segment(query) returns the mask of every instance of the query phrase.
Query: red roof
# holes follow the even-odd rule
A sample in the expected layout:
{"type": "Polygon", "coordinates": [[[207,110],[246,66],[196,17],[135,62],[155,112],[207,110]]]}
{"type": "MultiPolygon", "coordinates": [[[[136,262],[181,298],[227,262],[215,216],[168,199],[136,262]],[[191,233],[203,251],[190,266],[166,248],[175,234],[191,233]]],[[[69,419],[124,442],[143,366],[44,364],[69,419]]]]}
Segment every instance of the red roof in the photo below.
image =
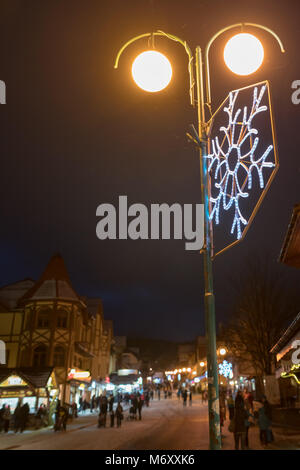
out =
{"type": "Polygon", "coordinates": [[[61,299],[80,302],[80,298],[74,290],[71,283],[63,258],[60,254],[55,254],[50,260],[39,280],[35,283],[33,287],[26,292],[20,300],[20,304],[29,299],[36,300],[44,300],[60,298],[61,299]]]}

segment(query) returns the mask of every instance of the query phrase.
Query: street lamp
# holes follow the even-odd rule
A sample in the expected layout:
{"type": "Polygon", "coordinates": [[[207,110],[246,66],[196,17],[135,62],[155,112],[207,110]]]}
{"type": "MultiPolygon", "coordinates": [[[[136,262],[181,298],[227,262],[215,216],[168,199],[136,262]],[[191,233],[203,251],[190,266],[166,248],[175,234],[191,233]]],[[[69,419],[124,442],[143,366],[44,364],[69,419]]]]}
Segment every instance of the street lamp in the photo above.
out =
{"type": "Polygon", "coordinates": [[[256,37],[251,34],[245,33],[241,33],[232,37],[227,43],[224,50],[224,61],[229,69],[236,74],[241,75],[248,75],[256,72],[263,62],[264,54],[264,50],[262,44],[256,37]]]}
{"type": "Polygon", "coordinates": [[[140,88],[148,92],[157,92],[163,90],[170,83],[172,75],[172,68],[170,63],[166,56],[159,52],[151,50],[141,53],[134,61],[132,67],[132,75],[135,82],[140,88]]]}
{"type": "Polygon", "coordinates": [[[209,53],[211,46],[220,35],[231,29],[240,28],[241,32],[229,40],[224,50],[224,59],[227,66],[236,74],[247,75],[257,70],[262,63],[264,54],[262,46],[259,40],[253,36],[244,32],[244,27],[252,27],[259,28],[268,32],[276,39],[283,53],[284,47],[279,37],[270,29],[264,26],[252,23],[238,23],[219,30],[209,41],[205,49],[204,62],[201,48],[197,45],[194,56],[187,42],[178,37],[161,31],[143,34],[133,38],[123,45],[117,55],[114,67],[118,68],[119,60],[124,50],[135,41],[148,38],[152,43],[152,49],[140,54],[133,63],[132,71],[133,77],[138,86],[149,92],[155,92],[164,89],[170,81],[172,76],[172,68],[167,58],[154,50],[154,40],[157,36],[167,38],[179,43],[183,46],[188,56],[189,88],[190,102],[193,107],[197,107],[198,127],[197,132],[193,127],[194,137],[187,134],[197,146],[199,150],[202,203],[204,204],[204,246],[202,251],[204,260],[205,299],[205,320],[207,343],[207,371],[208,393],[209,435],[210,449],[221,449],[218,373],[215,318],[215,304],[213,288],[212,254],[213,240],[210,216],[209,193],[209,177],[207,160],[208,150],[208,123],[206,119],[205,105],[211,114],[211,92],[209,62],[209,53]],[[204,98],[204,88],[207,94],[204,98]]]}

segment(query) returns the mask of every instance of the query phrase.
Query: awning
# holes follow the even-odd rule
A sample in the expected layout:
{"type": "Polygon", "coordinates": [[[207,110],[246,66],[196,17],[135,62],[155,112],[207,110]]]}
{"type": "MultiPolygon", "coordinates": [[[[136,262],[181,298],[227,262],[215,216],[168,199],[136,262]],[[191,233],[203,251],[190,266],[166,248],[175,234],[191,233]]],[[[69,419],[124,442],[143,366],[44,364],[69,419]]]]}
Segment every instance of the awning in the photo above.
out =
{"type": "Polygon", "coordinates": [[[47,385],[50,376],[53,370],[53,368],[46,367],[42,368],[22,367],[24,368],[4,368],[6,369],[1,368],[0,373],[0,384],[2,383],[11,376],[18,376],[26,382],[30,386],[34,388],[45,388],[47,385]]]}

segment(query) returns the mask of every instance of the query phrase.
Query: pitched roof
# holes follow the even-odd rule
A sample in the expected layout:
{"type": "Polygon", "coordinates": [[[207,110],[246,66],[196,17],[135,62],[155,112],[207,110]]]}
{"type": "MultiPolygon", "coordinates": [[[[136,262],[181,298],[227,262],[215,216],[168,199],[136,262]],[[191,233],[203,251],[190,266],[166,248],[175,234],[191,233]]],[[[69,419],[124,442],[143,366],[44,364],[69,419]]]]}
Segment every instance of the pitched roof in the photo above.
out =
{"type": "Polygon", "coordinates": [[[46,387],[48,381],[51,374],[53,370],[53,367],[35,367],[37,368],[29,367],[23,367],[19,368],[0,368],[0,383],[7,379],[11,375],[18,375],[23,378],[25,382],[29,383],[35,388],[42,388],[46,387]]]}
{"type": "Polygon", "coordinates": [[[0,288],[0,303],[5,307],[12,309],[16,308],[19,300],[30,288],[34,286],[35,282],[34,280],[27,278],[28,279],[21,280],[4,286],[0,288]]]}
{"type": "Polygon", "coordinates": [[[293,337],[299,330],[300,332],[300,311],[298,314],[277,342],[272,348],[270,351],[272,353],[278,353],[293,337]]]}
{"type": "Polygon", "coordinates": [[[281,251],[279,260],[283,263],[295,267],[300,268],[300,203],[294,207],[291,220],[289,225],[281,251]]]}
{"type": "Polygon", "coordinates": [[[33,287],[26,292],[20,300],[21,304],[28,300],[64,299],[65,300],[80,302],[81,300],[73,288],[63,259],[60,254],[55,254],[50,260],[39,280],[35,283],[33,287]]]}

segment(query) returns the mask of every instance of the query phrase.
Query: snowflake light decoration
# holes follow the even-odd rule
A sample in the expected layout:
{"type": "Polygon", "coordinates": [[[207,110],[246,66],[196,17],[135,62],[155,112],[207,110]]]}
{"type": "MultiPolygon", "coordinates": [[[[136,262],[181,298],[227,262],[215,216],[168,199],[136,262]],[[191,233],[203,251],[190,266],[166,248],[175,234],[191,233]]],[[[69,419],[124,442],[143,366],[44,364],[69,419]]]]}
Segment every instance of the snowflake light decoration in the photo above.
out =
{"type": "Polygon", "coordinates": [[[268,106],[261,104],[267,87],[266,81],[262,86],[253,86],[252,107],[243,106],[243,110],[236,107],[237,99],[241,90],[230,92],[228,99],[228,105],[223,108],[228,117],[227,126],[221,126],[219,130],[222,135],[210,139],[210,153],[205,157],[209,160],[208,169],[210,176],[211,191],[210,198],[210,219],[219,225],[221,212],[233,208],[233,219],[231,227],[231,234],[236,233],[237,240],[242,239],[243,227],[247,225],[249,220],[242,210],[241,203],[244,198],[248,198],[253,186],[253,174],[257,174],[261,190],[265,188],[264,169],[269,168],[274,168],[276,164],[273,141],[262,150],[258,149],[260,139],[259,131],[254,125],[254,121],[257,115],[268,111],[268,106]]]}
{"type": "Polygon", "coordinates": [[[225,360],[223,362],[219,364],[219,374],[225,377],[226,378],[232,378],[233,376],[233,370],[232,363],[230,363],[225,360]]]}

